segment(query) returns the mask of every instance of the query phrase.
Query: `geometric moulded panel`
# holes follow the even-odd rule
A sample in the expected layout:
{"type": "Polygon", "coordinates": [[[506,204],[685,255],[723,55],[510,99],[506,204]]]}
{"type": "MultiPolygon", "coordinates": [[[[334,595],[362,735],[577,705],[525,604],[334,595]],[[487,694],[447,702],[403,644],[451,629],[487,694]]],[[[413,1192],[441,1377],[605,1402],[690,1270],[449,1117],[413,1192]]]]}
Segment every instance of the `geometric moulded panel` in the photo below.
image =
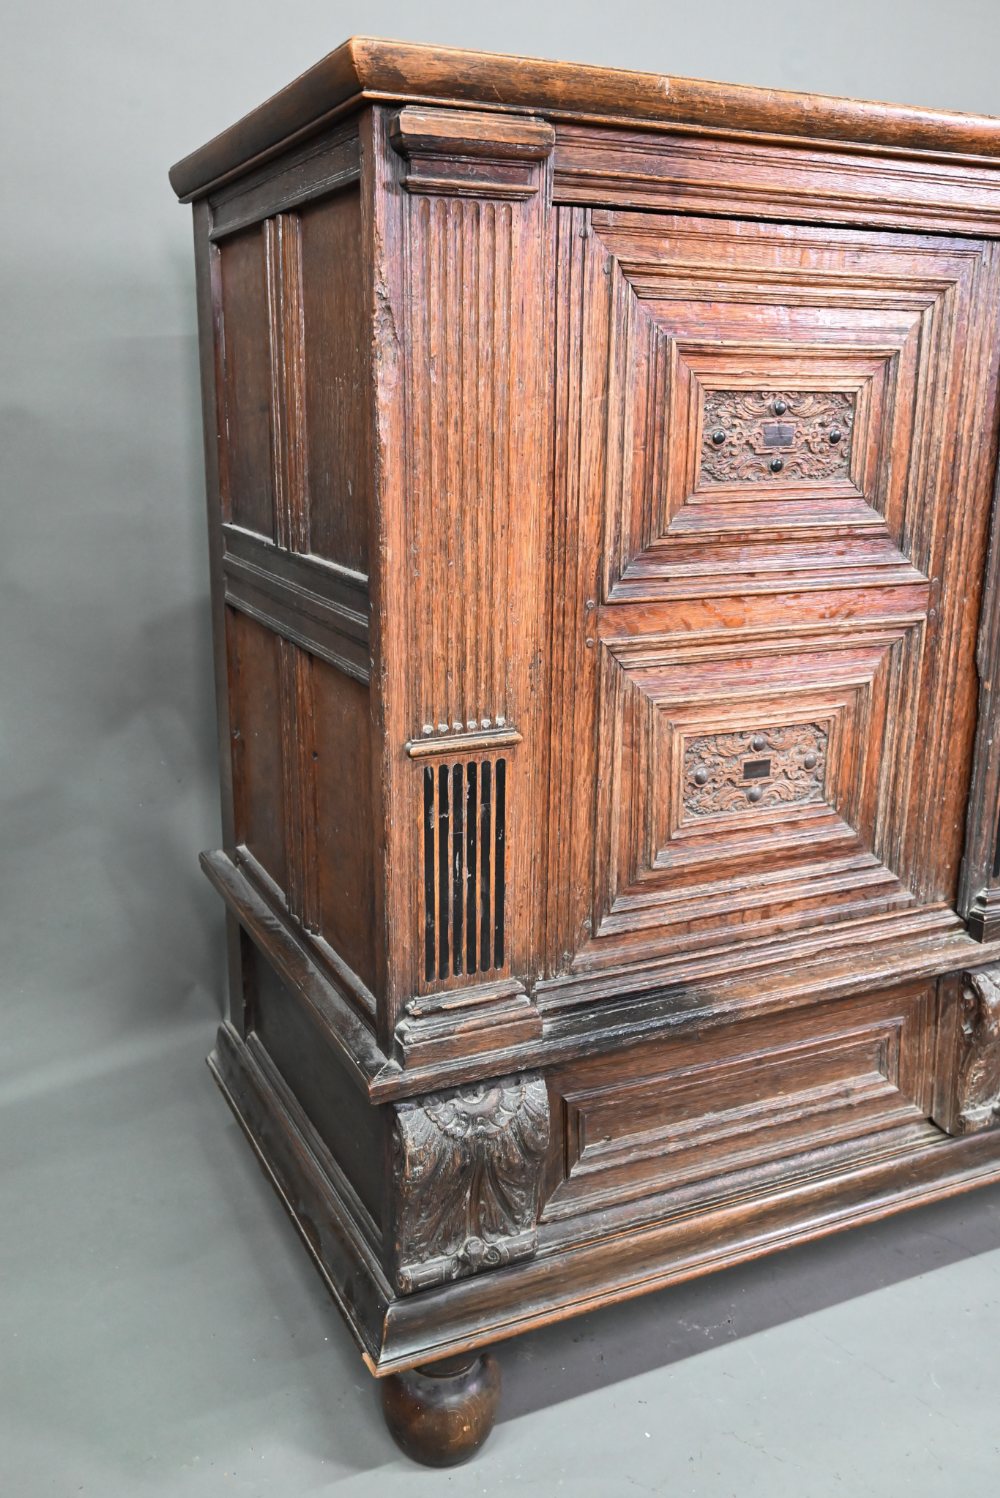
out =
{"type": "Polygon", "coordinates": [[[904,809],[908,805],[910,765],[892,725],[908,715],[923,653],[921,623],[915,620],[853,625],[831,636],[824,624],[788,624],[733,645],[721,634],[711,643],[637,635],[606,639],[603,653],[601,738],[607,755],[606,798],[598,824],[589,930],[574,952],[574,966],[592,969],[701,940],[706,944],[819,925],[847,916],[858,918],[912,906],[904,809]]]}

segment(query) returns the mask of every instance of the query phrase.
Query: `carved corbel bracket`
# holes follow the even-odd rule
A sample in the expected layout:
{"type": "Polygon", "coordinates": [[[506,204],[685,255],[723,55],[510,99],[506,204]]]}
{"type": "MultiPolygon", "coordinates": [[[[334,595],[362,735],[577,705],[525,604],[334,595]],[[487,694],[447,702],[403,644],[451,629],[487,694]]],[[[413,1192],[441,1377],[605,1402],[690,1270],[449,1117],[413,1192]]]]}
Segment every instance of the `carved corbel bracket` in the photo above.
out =
{"type": "Polygon", "coordinates": [[[1000,1126],[1000,967],[994,966],[962,973],[955,1038],[957,1046],[953,1086],[940,1125],[953,1135],[965,1135],[1000,1126]]]}
{"type": "Polygon", "coordinates": [[[549,1112],[546,1085],[539,1075],[522,1073],[394,1104],[393,1162],[396,1214],[394,1253],[396,1286],[403,1293],[409,1293],[531,1257],[535,1253],[541,1172],[549,1140],[549,1112]]]}
{"type": "Polygon", "coordinates": [[[412,193],[523,200],[529,199],[539,190],[538,164],[546,159],[554,146],[555,131],[546,121],[528,116],[409,106],[400,110],[391,123],[389,137],[394,150],[408,162],[404,186],[412,193]]]}

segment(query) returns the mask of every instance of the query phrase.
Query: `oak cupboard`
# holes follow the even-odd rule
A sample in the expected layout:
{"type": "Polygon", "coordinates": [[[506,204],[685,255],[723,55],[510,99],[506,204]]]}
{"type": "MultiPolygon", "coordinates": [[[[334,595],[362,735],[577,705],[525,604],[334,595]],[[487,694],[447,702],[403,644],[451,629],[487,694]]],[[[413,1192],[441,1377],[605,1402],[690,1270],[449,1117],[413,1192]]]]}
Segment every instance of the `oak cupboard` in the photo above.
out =
{"type": "Polygon", "coordinates": [[[171,171],[175,192],[194,206],[225,845],[202,860],[228,909],[230,1009],[210,1065],[383,1388],[389,1428],[419,1460],[445,1463],[469,1454],[490,1431],[500,1378],[485,1346],[520,1330],[1000,1178],[1000,753],[996,752],[1000,545],[995,514],[1000,336],[1000,121],[355,38],[171,171]]]}

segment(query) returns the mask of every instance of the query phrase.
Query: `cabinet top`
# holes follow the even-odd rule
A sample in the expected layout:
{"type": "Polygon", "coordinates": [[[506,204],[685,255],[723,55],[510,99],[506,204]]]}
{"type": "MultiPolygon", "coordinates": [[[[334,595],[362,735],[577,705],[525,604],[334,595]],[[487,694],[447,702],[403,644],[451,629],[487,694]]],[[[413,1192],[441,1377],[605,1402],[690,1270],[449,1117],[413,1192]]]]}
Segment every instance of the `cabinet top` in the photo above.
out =
{"type": "Polygon", "coordinates": [[[673,77],[665,75],[421,45],[355,36],[218,136],[174,165],[169,178],[179,198],[188,201],[312,134],[368,101],[410,100],[533,112],[558,120],[789,137],[897,151],[1000,158],[1000,118],[673,77]]]}

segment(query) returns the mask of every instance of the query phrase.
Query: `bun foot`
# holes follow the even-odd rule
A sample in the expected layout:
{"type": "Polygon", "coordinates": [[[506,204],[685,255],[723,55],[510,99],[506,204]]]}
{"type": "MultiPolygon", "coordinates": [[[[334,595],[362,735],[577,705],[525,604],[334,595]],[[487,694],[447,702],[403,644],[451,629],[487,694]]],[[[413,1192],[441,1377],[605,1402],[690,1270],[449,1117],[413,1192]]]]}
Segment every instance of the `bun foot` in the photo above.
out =
{"type": "Polygon", "coordinates": [[[499,1364],[490,1353],[466,1355],[387,1377],[379,1381],[383,1412],[390,1433],[406,1455],[425,1466],[444,1467],[459,1464],[474,1455],[484,1443],[493,1427],[500,1397],[501,1379],[499,1364]]]}

